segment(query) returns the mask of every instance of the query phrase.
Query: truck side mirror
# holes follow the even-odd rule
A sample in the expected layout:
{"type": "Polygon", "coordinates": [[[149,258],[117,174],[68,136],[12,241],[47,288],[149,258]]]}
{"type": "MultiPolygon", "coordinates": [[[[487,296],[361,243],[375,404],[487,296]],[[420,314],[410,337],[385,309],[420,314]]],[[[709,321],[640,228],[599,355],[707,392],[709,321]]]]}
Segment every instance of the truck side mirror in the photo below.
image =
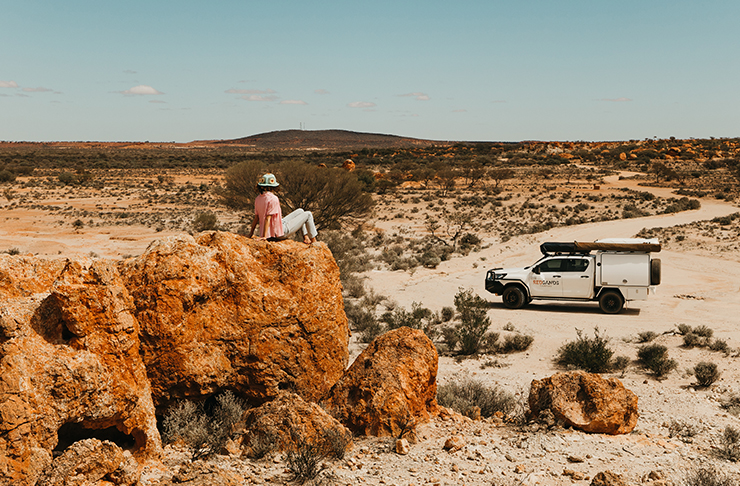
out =
{"type": "Polygon", "coordinates": [[[534,267],[532,271],[534,271],[532,272],[539,275],[540,273],[540,269],[539,265],[538,265],[534,267]]]}

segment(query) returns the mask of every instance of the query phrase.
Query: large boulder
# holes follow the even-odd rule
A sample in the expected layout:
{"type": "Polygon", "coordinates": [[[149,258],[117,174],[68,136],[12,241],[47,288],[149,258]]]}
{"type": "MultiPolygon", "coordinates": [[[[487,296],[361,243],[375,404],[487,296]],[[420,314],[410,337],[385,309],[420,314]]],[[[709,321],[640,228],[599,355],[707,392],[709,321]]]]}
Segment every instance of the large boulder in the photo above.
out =
{"type": "MultiPolygon", "coordinates": [[[[37,481],[36,486],[75,486],[94,485],[105,478],[110,479],[124,462],[124,454],[121,448],[109,441],[101,441],[97,439],[86,439],[77,442],[67,449],[58,457],[53,460],[52,467],[37,481]]],[[[132,481],[109,483],[107,484],[135,484],[136,478],[132,481]]]]}
{"type": "Polygon", "coordinates": [[[343,445],[345,449],[351,446],[351,432],[330,415],[316,403],[307,402],[297,395],[289,392],[281,392],[277,398],[259,407],[248,410],[243,417],[246,431],[244,442],[248,455],[250,448],[257,447],[260,441],[271,441],[274,445],[276,450],[289,450],[295,448],[301,441],[331,451],[333,445],[343,445]]]}
{"type": "Polygon", "coordinates": [[[339,378],[347,366],[349,330],[344,312],[338,268],[327,246],[322,243],[310,246],[292,241],[273,243],[248,239],[226,232],[206,232],[195,238],[187,235],[164,238],[153,242],[141,257],[121,263],[121,271],[136,305],[136,316],[141,326],[141,351],[151,383],[155,404],[164,405],[175,399],[206,396],[226,387],[258,403],[270,400],[281,390],[292,390],[308,400],[318,400],[339,378]]]}
{"type": "Polygon", "coordinates": [[[358,357],[343,376],[333,387],[325,400],[325,404],[335,417],[355,433],[366,435],[385,436],[399,436],[419,422],[427,420],[438,412],[436,397],[436,380],[438,365],[438,354],[433,344],[422,331],[403,327],[388,332],[375,339],[358,357]]]}
{"type": "Polygon", "coordinates": [[[533,380],[530,389],[529,400],[530,414],[536,417],[549,412],[558,421],[566,425],[586,432],[616,435],[631,432],[636,425],[639,415],[637,405],[638,397],[615,378],[606,379],[597,374],[592,374],[581,371],[563,372],[541,380],[533,380]]]}
{"type": "Polygon", "coordinates": [[[139,457],[156,457],[162,449],[148,382],[138,347],[138,327],[132,315],[134,307],[115,267],[108,262],[96,261],[86,268],[77,262],[68,262],[45,298],[9,299],[0,310],[0,440],[0,479],[31,485],[46,464],[50,462],[52,450],[65,448],[75,440],[102,434],[130,443],[139,457]]]}

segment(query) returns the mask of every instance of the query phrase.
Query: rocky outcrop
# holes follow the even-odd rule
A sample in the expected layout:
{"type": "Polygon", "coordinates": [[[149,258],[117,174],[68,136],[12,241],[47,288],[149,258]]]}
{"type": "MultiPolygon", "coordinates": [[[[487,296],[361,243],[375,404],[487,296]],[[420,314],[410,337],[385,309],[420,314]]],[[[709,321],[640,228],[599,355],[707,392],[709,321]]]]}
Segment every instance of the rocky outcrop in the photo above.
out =
{"type": "Polygon", "coordinates": [[[52,451],[63,452],[82,439],[109,440],[131,449],[139,460],[159,457],[161,442],[156,426],[155,403],[163,407],[177,398],[204,399],[226,388],[254,401],[266,402],[287,388],[310,400],[323,396],[344,372],[348,357],[348,325],[343,309],[338,269],[327,247],[286,241],[278,243],[252,240],[226,233],[210,232],[196,238],[186,235],[155,241],[141,257],[123,262],[92,260],[46,262],[32,257],[0,256],[0,483],[30,484],[60,468],[52,463],[52,451]]]}
{"type": "Polygon", "coordinates": [[[530,388],[529,401],[530,413],[535,417],[552,414],[555,420],[565,425],[587,432],[609,434],[623,434],[631,432],[636,425],[639,415],[637,406],[638,398],[634,393],[624,387],[620,381],[614,378],[606,379],[597,374],[591,374],[580,371],[558,373],[542,380],[533,380],[530,388]]]}
{"type": "Polygon", "coordinates": [[[375,339],[358,357],[332,389],[325,401],[326,406],[336,418],[354,432],[362,435],[393,436],[399,437],[407,430],[412,430],[416,423],[427,420],[437,413],[436,386],[438,355],[434,345],[422,331],[404,327],[388,332],[375,339]]]}
{"type": "Polygon", "coordinates": [[[344,314],[338,268],[328,248],[323,244],[309,246],[291,241],[272,243],[247,239],[225,232],[207,232],[196,239],[186,235],[166,238],[153,242],[143,255],[120,265],[136,306],[136,317],[141,327],[141,351],[151,383],[155,404],[164,405],[178,398],[207,396],[227,387],[259,404],[277,396],[280,390],[292,390],[308,400],[316,400],[325,394],[344,372],[348,359],[348,323],[344,314]]]}
{"type": "Polygon", "coordinates": [[[130,454],[126,456],[120,447],[111,442],[94,439],[86,439],[75,443],[61,455],[53,460],[52,468],[37,481],[36,486],[72,486],[101,484],[97,481],[105,480],[110,481],[106,484],[114,484],[118,486],[130,486],[138,483],[139,474],[137,468],[129,469],[131,462],[130,454]]]}
{"type": "Polygon", "coordinates": [[[324,448],[331,446],[330,442],[343,443],[345,449],[352,446],[351,432],[325,411],[317,404],[307,402],[297,395],[289,392],[282,392],[277,398],[257,408],[250,409],[245,413],[244,418],[246,433],[243,444],[250,456],[250,448],[256,446],[255,442],[269,440],[273,442],[277,450],[289,450],[295,448],[297,440],[324,448]]]}
{"type": "Polygon", "coordinates": [[[4,339],[0,346],[0,479],[31,482],[42,471],[36,466],[49,463],[52,451],[71,437],[84,438],[93,434],[92,430],[112,432],[133,444],[140,456],[155,456],[162,450],[145,369],[138,353],[138,328],[131,313],[134,307],[115,267],[107,262],[97,261],[84,269],[80,263],[68,262],[46,297],[8,301],[0,311],[0,334],[4,339]]]}

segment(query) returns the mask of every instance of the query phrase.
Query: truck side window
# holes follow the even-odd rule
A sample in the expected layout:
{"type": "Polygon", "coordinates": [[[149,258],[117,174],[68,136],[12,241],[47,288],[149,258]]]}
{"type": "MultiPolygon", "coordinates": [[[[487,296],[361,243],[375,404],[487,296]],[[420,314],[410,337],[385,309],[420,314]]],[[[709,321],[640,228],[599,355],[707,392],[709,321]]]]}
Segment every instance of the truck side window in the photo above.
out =
{"type": "Polygon", "coordinates": [[[568,259],[568,271],[573,272],[582,272],[586,271],[589,265],[589,260],[585,259],[568,259]]]}
{"type": "Polygon", "coordinates": [[[563,259],[553,259],[542,262],[539,266],[541,272],[551,272],[562,271],[566,266],[562,264],[567,261],[563,259]]]}

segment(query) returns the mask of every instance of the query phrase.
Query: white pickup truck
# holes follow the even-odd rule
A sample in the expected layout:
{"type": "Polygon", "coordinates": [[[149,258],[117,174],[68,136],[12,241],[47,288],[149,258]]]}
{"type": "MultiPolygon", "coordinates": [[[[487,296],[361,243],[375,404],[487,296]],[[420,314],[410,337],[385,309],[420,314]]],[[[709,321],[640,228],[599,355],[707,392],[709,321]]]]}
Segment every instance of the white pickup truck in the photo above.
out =
{"type": "Polygon", "coordinates": [[[550,242],[539,245],[543,257],[534,264],[523,268],[493,268],[486,273],[485,290],[497,295],[502,295],[504,306],[514,309],[520,308],[535,299],[582,301],[598,301],[601,310],[605,313],[613,314],[621,311],[626,300],[646,300],[649,293],[655,293],[655,286],[661,283],[661,261],[651,257],[651,253],[660,251],[660,243],[655,239],[628,239],[605,239],[592,242],[550,242]]]}

